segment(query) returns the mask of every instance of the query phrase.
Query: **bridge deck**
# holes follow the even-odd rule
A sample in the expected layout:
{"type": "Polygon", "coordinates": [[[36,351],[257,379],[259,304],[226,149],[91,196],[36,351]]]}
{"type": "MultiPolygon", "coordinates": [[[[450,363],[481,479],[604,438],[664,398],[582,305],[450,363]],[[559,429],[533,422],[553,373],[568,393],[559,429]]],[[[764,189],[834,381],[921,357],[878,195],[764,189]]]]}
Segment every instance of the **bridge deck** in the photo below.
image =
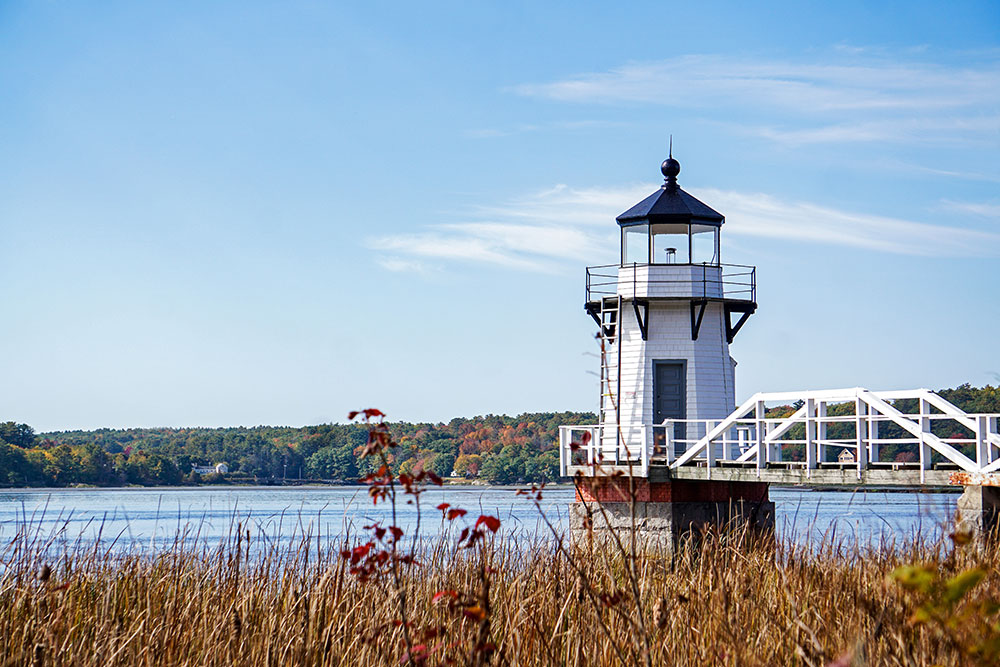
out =
{"type": "MultiPolygon", "coordinates": [[[[652,482],[663,482],[673,480],[763,482],[786,486],[800,485],[849,487],[866,486],[889,487],[946,487],[955,485],[951,480],[955,470],[925,470],[921,482],[921,471],[913,467],[901,467],[863,470],[859,472],[857,468],[833,467],[808,470],[801,467],[773,467],[758,469],[747,467],[712,467],[688,466],[672,469],[665,464],[659,465],[654,462],[648,469],[648,479],[652,482]]],[[[630,475],[630,467],[621,465],[601,465],[600,475],[630,475]]],[[[573,474],[591,475],[590,469],[584,466],[573,466],[567,471],[573,474]]]]}

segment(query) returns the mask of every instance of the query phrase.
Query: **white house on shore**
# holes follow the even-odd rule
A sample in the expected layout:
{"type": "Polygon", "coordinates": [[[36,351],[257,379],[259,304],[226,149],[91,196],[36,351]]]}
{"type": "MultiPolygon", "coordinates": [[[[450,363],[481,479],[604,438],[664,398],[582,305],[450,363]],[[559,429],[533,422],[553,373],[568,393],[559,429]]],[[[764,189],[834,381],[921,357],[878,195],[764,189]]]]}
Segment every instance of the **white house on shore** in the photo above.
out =
{"type": "Polygon", "coordinates": [[[201,475],[216,474],[223,475],[229,472],[228,466],[224,463],[219,463],[214,466],[200,466],[196,465],[192,466],[192,471],[201,475]]]}

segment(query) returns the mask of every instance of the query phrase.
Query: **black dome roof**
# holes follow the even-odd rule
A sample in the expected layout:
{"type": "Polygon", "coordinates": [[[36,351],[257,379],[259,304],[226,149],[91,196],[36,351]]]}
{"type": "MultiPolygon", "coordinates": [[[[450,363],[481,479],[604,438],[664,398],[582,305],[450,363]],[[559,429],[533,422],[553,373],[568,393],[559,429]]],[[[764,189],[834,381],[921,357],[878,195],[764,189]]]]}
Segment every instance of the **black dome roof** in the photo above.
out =
{"type": "Polygon", "coordinates": [[[617,221],[622,227],[647,222],[654,223],[697,223],[721,226],[724,221],[724,216],[688,193],[682,190],[676,183],[676,177],[680,170],[680,163],[670,157],[660,168],[666,177],[666,181],[660,189],[617,217],[617,221]]]}

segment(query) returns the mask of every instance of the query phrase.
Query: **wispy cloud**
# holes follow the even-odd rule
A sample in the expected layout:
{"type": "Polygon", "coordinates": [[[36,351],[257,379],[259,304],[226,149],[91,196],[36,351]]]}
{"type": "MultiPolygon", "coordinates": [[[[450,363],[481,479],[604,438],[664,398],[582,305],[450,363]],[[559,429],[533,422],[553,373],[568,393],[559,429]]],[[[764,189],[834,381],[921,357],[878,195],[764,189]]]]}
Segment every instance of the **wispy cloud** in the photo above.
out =
{"type": "MultiPolygon", "coordinates": [[[[379,264],[390,270],[402,270],[408,261],[433,260],[484,264],[525,271],[558,272],[580,263],[605,261],[616,253],[618,238],[614,217],[656,189],[655,183],[601,188],[573,188],[561,185],[491,207],[478,208],[467,222],[441,224],[413,234],[369,238],[368,246],[380,252],[379,264]]],[[[711,189],[696,189],[691,192],[727,214],[726,233],[737,236],[760,237],[796,242],[854,247],[892,254],[962,257],[1000,255],[1000,234],[954,226],[934,224],[849,211],[809,203],[784,200],[766,193],[748,193],[711,189]]],[[[979,205],[982,215],[992,214],[992,205],[979,205]]]]}
{"type": "Polygon", "coordinates": [[[941,203],[941,209],[947,211],[953,212],[964,215],[973,215],[985,218],[996,218],[1000,219],[1000,203],[990,202],[964,202],[949,200],[943,200],[941,203]]]}
{"type": "Polygon", "coordinates": [[[621,126],[625,124],[617,121],[582,119],[584,120],[560,121],[542,124],[520,124],[505,128],[482,128],[466,130],[464,134],[469,137],[485,139],[506,137],[521,134],[543,131],[580,131],[621,126]]]}
{"type": "Polygon", "coordinates": [[[518,94],[567,102],[597,104],[641,103],[727,114],[737,105],[744,116],[771,115],[787,126],[749,127],[763,136],[780,142],[805,143],[850,141],[897,141],[913,139],[915,132],[926,138],[937,132],[937,138],[991,135],[994,140],[1000,124],[996,110],[1000,102],[1000,61],[995,54],[986,54],[975,63],[960,67],[918,60],[912,50],[896,57],[856,47],[841,47],[824,59],[809,63],[718,55],[689,55],[658,62],[631,63],[603,72],[583,73],[557,81],[523,84],[512,89],[518,94]],[[898,119],[908,120],[901,128],[898,119]]]}
{"type": "Polygon", "coordinates": [[[417,260],[391,256],[381,256],[376,260],[380,266],[389,271],[424,275],[432,273],[438,270],[438,267],[417,260]]]}
{"type": "Polygon", "coordinates": [[[951,257],[1000,256],[1000,234],[953,226],[933,224],[835,209],[804,202],[787,201],[765,194],[751,194],[702,188],[694,192],[727,213],[727,232],[733,234],[856,247],[896,254],[951,257]]]}

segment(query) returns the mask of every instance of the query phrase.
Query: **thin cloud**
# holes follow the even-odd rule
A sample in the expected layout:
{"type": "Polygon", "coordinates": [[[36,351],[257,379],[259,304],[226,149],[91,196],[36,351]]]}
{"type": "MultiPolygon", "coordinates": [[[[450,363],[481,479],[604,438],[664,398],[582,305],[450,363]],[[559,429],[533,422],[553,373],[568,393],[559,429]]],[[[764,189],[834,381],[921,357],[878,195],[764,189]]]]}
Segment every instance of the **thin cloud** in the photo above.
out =
{"type": "Polygon", "coordinates": [[[912,109],[916,103],[926,108],[950,108],[995,103],[1000,99],[996,84],[1000,76],[1000,67],[995,63],[978,67],[958,68],[926,63],[899,63],[886,59],[875,59],[863,64],[804,64],[713,55],[688,55],[661,62],[628,64],[605,72],[584,74],[551,83],[519,85],[513,89],[519,94],[575,102],[645,102],[680,107],[706,107],[735,98],[770,108],[792,109],[812,113],[818,111],[871,110],[895,108],[912,109]]]}
{"type": "Polygon", "coordinates": [[[382,256],[376,260],[381,267],[392,272],[413,273],[425,275],[433,272],[438,269],[418,260],[389,256],[382,256]]]}
{"type": "Polygon", "coordinates": [[[948,200],[941,201],[941,209],[947,211],[969,216],[969,214],[986,218],[1000,218],[1000,204],[996,203],[978,202],[963,202],[948,200]]]}
{"type": "Polygon", "coordinates": [[[532,124],[521,124],[508,128],[482,128],[465,130],[464,135],[471,138],[483,139],[500,138],[542,131],[581,131],[593,129],[621,126],[625,124],[617,121],[597,120],[558,121],[542,125],[532,124]]]}
{"type": "Polygon", "coordinates": [[[967,257],[1000,256],[1000,234],[991,233],[954,226],[939,225],[841,210],[803,202],[785,201],[766,194],[751,194],[709,189],[694,191],[724,211],[732,224],[725,226],[728,233],[862,248],[886,253],[925,256],[967,257]]]}
{"type": "MultiPolygon", "coordinates": [[[[378,262],[391,271],[406,266],[405,262],[415,258],[498,266],[513,270],[551,273],[571,269],[576,265],[604,261],[617,248],[618,238],[614,217],[657,188],[655,184],[597,188],[573,188],[562,185],[476,212],[481,220],[432,226],[423,232],[397,236],[376,237],[367,241],[370,248],[391,254],[381,256],[378,262]]],[[[851,247],[902,255],[966,257],[1000,255],[1000,234],[953,226],[928,223],[842,210],[805,202],[788,201],[763,193],[747,193],[714,189],[692,189],[692,193],[727,214],[726,233],[736,236],[771,238],[786,241],[851,247]]],[[[986,215],[993,205],[980,205],[986,215]]]]}
{"type": "Polygon", "coordinates": [[[761,136],[785,143],[808,143],[854,141],[890,141],[932,138],[941,141],[970,136],[995,138],[1000,122],[995,112],[1000,102],[1000,63],[994,53],[968,66],[953,66],[911,59],[919,55],[912,50],[894,58],[874,50],[852,47],[835,49],[826,62],[806,63],[715,55],[686,55],[664,61],[628,64],[603,72],[585,73],[546,83],[529,83],[512,88],[517,94],[566,102],[607,105],[640,103],[699,110],[709,117],[739,105],[745,116],[764,115],[778,118],[783,125],[757,129],[761,136]]]}

